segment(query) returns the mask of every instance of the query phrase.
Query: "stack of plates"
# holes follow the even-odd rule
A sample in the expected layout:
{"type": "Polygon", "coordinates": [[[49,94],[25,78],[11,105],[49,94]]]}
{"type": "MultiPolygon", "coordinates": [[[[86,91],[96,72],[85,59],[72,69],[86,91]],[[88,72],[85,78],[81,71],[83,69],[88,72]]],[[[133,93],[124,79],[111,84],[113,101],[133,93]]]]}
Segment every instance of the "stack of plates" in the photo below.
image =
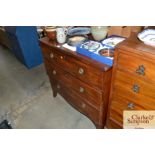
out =
{"type": "Polygon", "coordinates": [[[90,28],[84,27],[70,27],[68,30],[67,36],[68,34],[67,44],[71,46],[76,46],[83,43],[88,40],[87,34],[91,33],[90,32],[90,28]]]}
{"type": "Polygon", "coordinates": [[[86,35],[90,33],[90,31],[91,33],[90,28],[84,27],[78,27],[74,28],[70,28],[68,31],[68,35],[70,36],[81,35],[86,35]]]}

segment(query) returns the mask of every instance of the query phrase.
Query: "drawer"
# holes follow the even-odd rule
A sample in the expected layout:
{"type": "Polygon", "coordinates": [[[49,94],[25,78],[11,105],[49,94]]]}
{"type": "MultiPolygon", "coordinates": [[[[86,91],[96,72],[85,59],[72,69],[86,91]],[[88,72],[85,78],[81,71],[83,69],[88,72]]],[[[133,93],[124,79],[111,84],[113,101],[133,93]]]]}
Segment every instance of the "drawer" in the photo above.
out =
{"type": "Polygon", "coordinates": [[[151,60],[145,58],[141,58],[143,57],[135,54],[132,54],[132,55],[124,53],[120,51],[119,50],[118,57],[117,67],[121,69],[126,70],[137,75],[139,75],[139,77],[145,78],[147,79],[155,82],[155,63],[152,63],[151,60]]]}
{"type": "Polygon", "coordinates": [[[87,84],[86,84],[73,76],[56,65],[52,65],[47,62],[45,62],[46,67],[48,71],[50,78],[53,78],[59,81],[64,83],[68,88],[74,90],[80,97],[81,98],[87,102],[92,106],[97,109],[99,109],[103,101],[102,98],[102,91],[95,89],[87,84]]]}
{"type": "Polygon", "coordinates": [[[50,49],[49,47],[43,46],[43,54],[45,58],[45,62],[47,59],[50,63],[57,64],[66,71],[77,77],[79,79],[83,81],[88,84],[90,84],[94,87],[99,88],[97,89],[102,89],[103,76],[103,72],[98,69],[87,64],[85,64],[79,61],[73,57],[70,56],[52,48],[50,49]]]}
{"type": "MultiPolygon", "coordinates": [[[[110,119],[115,120],[117,122],[119,123],[117,124],[123,124],[123,111],[126,110],[149,110],[148,108],[150,107],[145,107],[145,105],[143,105],[143,102],[139,103],[136,103],[138,102],[132,100],[132,98],[128,96],[129,97],[125,97],[127,98],[121,96],[121,94],[115,94],[114,93],[113,98],[111,102],[110,109],[110,114],[109,112],[110,119]]],[[[152,110],[155,110],[155,106],[154,109],[152,110]]]]}
{"type": "Polygon", "coordinates": [[[82,99],[80,95],[71,89],[69,89],[69,87],[65,85],[62,81],[58,81],[57,88],[57,92],[58,90],[59,94],[63,96],[66,100],[68,102],[75,108],[80,112],[87,116],[98,126],[100,121],[99,122],[99,118],[100,114],[99,111],[94,108],[88,104],[82,99]]]}
{"type": "Polygon", "coordinates": [[[136,76],[131,75],[119,70],[117,70],[114,84],[113,93],[117,95],[121,95],[123,97],[131,99],[142,107],[148,110],[150,110],[155,109],[155,85],[149,83],[140,79],[136,76]]]}

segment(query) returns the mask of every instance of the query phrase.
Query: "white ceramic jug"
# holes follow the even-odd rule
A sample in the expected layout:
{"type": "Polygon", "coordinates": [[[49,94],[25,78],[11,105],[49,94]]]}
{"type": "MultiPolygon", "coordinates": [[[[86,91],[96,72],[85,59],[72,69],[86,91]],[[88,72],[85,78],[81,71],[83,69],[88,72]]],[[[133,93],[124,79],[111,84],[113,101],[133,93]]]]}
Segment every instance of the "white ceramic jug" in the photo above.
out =
{"type": "Polygon", "coordinates": [[[60,27],[56,29],[57,35],[57,42],[63,44],[61,43],[65,43],[67,34],[67,29],[62,27],[60,27]]]}

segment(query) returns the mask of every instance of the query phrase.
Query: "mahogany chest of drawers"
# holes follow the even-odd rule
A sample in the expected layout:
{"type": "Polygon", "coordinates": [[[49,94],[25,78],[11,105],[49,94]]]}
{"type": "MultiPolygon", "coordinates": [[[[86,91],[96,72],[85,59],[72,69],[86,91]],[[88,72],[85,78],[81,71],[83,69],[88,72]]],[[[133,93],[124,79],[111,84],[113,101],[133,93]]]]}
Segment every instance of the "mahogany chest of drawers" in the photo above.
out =
{"type": "Polygon", "coordinates": [[[112,81],[111,86],[110,101],[108,109],[108,113],[106,125],[107,128],[123,128],[123,111],[126,110],[155,110],[155,48],[144,44],[134,37],[132,37],[118,45],[115,51],[115,60],[113,68],[112,81]]]}
{"type": "Polygon", "coordinates": [[[64,97],[72,106],[85,115],[95,124],[97,128],[104,128],[106,120],[108,102],[109,98],[110,85],[111,79],[111,71],[112,71],[111,67],[104,64],[98,62],[82,55],[78,54],[74,51],[67,49],[56,43],[49,42],[47,38],[41,38],[40,43],[43,54],[45,66],[50,80],[54,98],[58,93],[64,97]]]}

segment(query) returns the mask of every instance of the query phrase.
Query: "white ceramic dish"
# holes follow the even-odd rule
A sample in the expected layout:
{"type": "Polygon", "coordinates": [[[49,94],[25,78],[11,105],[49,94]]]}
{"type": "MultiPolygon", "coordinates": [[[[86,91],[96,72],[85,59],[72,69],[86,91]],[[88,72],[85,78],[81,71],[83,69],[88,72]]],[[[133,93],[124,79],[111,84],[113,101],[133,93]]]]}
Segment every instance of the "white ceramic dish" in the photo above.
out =
{"type": "Polygon", "coordinates": [[[148,45],[155,46],[155,30],[153,29],[147,29],[143,30],[143,31],[139,33],[137,37],[143,42],[148,45]]]}
{"type": "Polygon", "coordinates": [[[69,37],[67,40],[68,45],[72,46],[76,46],[83,43],[87,40],[87,38],[83,36],[72,36],[74,37],[69,37]]]}
{"type": "Polygon", "coordinates": [[[102,42],[102,44],[107,45],[114,48],[116,45],[126,39],[122,37],[113,36],[115,37],[110,37],[106,39],[105,38],[102,42]]]}
{"type": "Polygon", "coordinates": [[[93,41],[89,41],[87,42],[82,45],[84,49],[91,50],[96,50],[100,47],[100,43],[93,41]]]}

